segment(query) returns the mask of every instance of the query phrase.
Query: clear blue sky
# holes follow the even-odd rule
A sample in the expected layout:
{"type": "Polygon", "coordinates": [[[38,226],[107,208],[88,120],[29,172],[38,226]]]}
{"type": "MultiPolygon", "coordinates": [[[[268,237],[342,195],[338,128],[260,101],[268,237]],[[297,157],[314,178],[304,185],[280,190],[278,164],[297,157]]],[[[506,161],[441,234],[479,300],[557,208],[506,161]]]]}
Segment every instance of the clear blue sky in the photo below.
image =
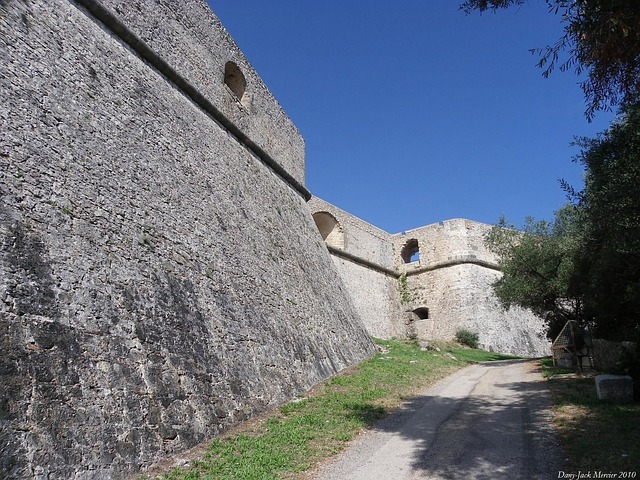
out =
{"type": "Polygon", "coordinates": [[[465,16],[456,0],[276,0],[208,0],[214,11],[306,140],[307,187],[315,195],[387,231],[393,233],[452,218],[465,218],[494,224],[502,214],[519,226],[527,215],[549,219],[566,200],[557,180],[563,177],[579,188],[582,184],[582,167],[570,161],[578,150],[569,146],[574,136],[593,136],[607,127],[613,115],[600,113],[591,125],[584,118],[584,99],[574,72],[555,72],[546,80],[529,49],[553,44],[563,32],[559,17],[548,13],[544,0],[533,0],[519,9],[465,16]]]}

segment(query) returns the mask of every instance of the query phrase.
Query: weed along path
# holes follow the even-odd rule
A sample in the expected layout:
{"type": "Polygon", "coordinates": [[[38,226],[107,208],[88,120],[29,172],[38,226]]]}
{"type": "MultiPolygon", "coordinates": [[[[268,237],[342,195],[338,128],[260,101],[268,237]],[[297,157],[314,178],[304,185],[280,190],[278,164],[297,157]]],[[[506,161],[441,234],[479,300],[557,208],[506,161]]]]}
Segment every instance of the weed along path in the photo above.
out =
{"type": "Polygon", "coordinates": [[[537,361],[519,360],[508,360],[474,365],[462,369],[424,392],[401,409],[375,426],[370,433],[363,435],[333,461],[317,470],[313,476],[315,480],[406,480],[434,479],[494,480],[499,479],[526,480],[558,478],[559,472],[563,471],[562,456],[550,424],[548,392],[540,373],[537,361]]]}

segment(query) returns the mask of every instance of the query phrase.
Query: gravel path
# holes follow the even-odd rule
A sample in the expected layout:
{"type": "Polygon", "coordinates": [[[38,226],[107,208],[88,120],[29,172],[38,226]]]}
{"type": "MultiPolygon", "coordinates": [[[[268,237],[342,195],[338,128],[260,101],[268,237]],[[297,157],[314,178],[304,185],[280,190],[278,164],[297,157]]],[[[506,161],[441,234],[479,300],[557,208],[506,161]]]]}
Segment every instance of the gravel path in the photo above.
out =
{"type": "Polygon", "coordinates": [[[469,366],[432,387],[356,441],[334,461],[321,467],[312,478],[316,480],[408,480],[436,479],[495,480],[499,479],[526,480],[558,478],[559,471],[563,470],[562,457],[549,420],[549,402],[546,388],[535,361],[511,360],[469,366]]]}

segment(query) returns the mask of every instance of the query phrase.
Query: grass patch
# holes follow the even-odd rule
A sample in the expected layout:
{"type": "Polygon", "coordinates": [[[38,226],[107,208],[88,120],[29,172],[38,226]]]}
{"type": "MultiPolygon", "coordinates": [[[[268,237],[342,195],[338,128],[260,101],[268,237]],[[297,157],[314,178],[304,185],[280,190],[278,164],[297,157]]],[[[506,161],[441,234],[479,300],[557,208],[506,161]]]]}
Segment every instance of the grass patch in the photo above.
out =
{"type": "Polygon", "coordinates": [[[553,367],[550,358],[542,360],[543,375],[548,378],[548,384],[554,399],[553,421],[573,471],[598,471],[609,473],[637,471],[640,457],[640,403],[619,406],[597,400],[594,377],[575,375],[572,370],[553,367]]]}
{"type": "Polygon", "coordinates": [[[426,387],[470,363],[511,358],[507,356],[465,348],[453,343],[439,344],[440,351],[422,351],[415,342],[375,340],[380,350],[373,358],[328,380],[299,400],[280,407],[261,423],[242,433],[218,438],[211,443],[203,457],[186,469],[175,469],[159,477],[165,480],[184,480],[207,479],[225,480],[240,479],[246,480],[291,479],[320,461],[342,450],[346,444],[365,429],[426,387]]]}
{"type": "Polygon", "coordinates": [[[567,368],[559,367],[553,365],[553,359],[550,357],[546,357],[541,359],[542,374],[544,378],[551,378],[557,375],[571,374],[575,373],[575,369],[571,368],[567,368]]]}

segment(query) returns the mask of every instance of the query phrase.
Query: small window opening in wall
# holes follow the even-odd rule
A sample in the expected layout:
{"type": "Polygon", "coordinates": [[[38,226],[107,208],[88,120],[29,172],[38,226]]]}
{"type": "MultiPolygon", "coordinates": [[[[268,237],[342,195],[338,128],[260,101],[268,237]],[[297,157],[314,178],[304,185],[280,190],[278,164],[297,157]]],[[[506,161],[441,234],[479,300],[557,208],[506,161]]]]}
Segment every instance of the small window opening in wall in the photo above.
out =
{"type": "Polygon", "coordinates": [[[410,263],[419,261],[420,257],[418,241],[417,239],[409,239],[405,244],[401,252],[401,257],[404,263],[410,263]]]}
{"type": "Polygon", "coordinates": [[[234,62],[228,61],[225,66],[224,82],[238,99],[241,100],[244,95],[246,88],[246,80],[243,74],[238,66],[234,62]]]}
{"type": "Polygon", "coordinates": [[[317,212],[313,214],[313,218],[318,229],[322,237],[326,244],[338,248],[343,249],[345,245],[345,238],[343,228],[334,216],[327,212],[317,212]]]}
{"type": "Polygon", "coordinates": [[[419,318],[417,319],[424,320],[429,319],[429,311],[427,307],[420,307],[413,310],[413,313],[419,318]]]}

